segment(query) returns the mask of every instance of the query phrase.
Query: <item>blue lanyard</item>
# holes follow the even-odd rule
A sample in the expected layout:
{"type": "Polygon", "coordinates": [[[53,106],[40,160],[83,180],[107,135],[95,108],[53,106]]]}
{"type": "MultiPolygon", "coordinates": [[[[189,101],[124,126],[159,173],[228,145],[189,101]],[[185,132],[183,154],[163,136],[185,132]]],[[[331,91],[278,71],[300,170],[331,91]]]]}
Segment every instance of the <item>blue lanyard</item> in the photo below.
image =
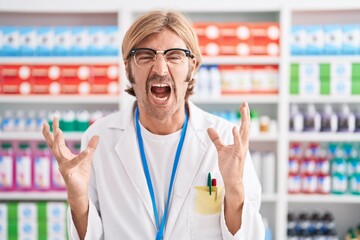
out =
{"type": "Polygon", "coordinates": [[[177,169],[178,164],[185,136],[188,122],[188,115],[185,109],[185,120],[184,124],[182,128],[181,135],[176,152],[170,182],[167,199],[162,220],[160,226],[159,219],[153,187],[151,180],[150,172],[149,171],[145,154],[142,136],[139,121],[139,111],[137,106],[136,111],[136,126],[137,136],[141,157],[143,168],[147,183],[152,202],[153,210],[156,222],[157,228],[156,240],[161,240],[163,237],[168,207],[171,195],[174,180],[177,169]]]}

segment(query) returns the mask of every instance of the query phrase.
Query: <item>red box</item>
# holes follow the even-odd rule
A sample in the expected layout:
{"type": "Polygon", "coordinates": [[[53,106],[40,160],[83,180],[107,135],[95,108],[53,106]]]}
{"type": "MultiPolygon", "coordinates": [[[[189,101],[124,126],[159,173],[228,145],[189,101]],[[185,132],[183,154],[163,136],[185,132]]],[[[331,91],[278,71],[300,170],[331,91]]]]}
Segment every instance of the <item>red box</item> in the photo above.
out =
{"type": "Polygon", "coordinates": [[[200,38],[206,38],[210,40],[215,40],[219,38],[220,36],[220,31],[221,25],[217,23],[207,22],[201,22],[193,24],[194,29],[199,39],[200,38]]]}
{"type": "Polygon", "coordinates": [[[263,56],[279,56],[280,52],[280,50],[279,43],[275,41],[275,42],[270,40],[266,38],[253,38],[251,44],[250,51],[250,55],[263,56]]]}
{"type": "Polygon", "coordinates": [[[90,93],[90,84],[91,68],[88,66],[84,65],[78,66],[80,65],[63,65],[65,66],[60,66],[60,77],[61,87],[62,85],[61,93],[66,94],[76,94],[85,95],[90,93]]]}
{"type": "Polygon", "coordinates": [[[22,65],[3,65],[1,69],[0,68],[1,72],[0,74],[2,77],[2,93],[5,94],[19,94],[26,95],[31,93],[31,85],[30,80],[31,72],[31,68],[30,66],[22,65]]]}
{"type": "Polygon", "coordinates": [[[252,38],[262,38],[266,39],[270,41],[279,42],[280,36],[280,34],[279,23],[273,22],[265,22],[263,23],[252,23],[250,29],[250,33],[252,38]]]}
{"type": "Polygon", "coordinates": [[[119,93],[119,66],[117,65],[94,65],[92,68],[92,75],[91,88],[90,92],[93,94],[113,94],[115,95],[119,93]]]}
{"type": "Polygon", "coordinates": [[[221,24],[220,31],[220,38],[222,39],[226,39],[233,38],[237,39],[241,41],[246,41],[246,42],[250,41],[251,37],[252,37],[250,31],[251,26],[247,23],[234,22],[232,23],[225,23],[221,24]]]}
{"type": "Polygon", "coordinates": [[[34,66],[33,66],[31,71],[32,93],[35,94],[54,94],[52,95],[60,94],[61,90],[61,85],[59,80],[60,78],[60,70],[59,66],[40,65],[36,65],[34,66]]]}

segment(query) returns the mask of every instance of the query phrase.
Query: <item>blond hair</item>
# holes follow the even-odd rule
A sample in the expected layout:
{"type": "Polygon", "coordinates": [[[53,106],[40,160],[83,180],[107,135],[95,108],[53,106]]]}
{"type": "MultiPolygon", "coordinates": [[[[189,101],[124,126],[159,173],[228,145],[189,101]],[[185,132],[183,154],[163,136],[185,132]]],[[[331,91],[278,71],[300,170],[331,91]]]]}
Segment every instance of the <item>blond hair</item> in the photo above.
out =
{"type": "MultiPolygon", "coordinates": [[[[124,60],[128,60],[131,49],[136,48],[140,42],[150,35],[152,34],[161,33],[165,29],[170,30],[179,36],[184,42],[188,48],[196,58],[195,72],[200,67],[202,58],[198,43],[198,39],[190,21],[185,17],[182,13],[173,11],[151,11],[139,17],[130,27],[126,33],[123,40],[122,47],[122,56],[124,60]]],[[[127,92],[133,95],[133,91],[130,87],[127,92]]],[[[191,87],[190,91],[187,96],[192,94],[193,87],[191,87]]],[[[194,79],[189,80],[194,82],[194,79]]]]}

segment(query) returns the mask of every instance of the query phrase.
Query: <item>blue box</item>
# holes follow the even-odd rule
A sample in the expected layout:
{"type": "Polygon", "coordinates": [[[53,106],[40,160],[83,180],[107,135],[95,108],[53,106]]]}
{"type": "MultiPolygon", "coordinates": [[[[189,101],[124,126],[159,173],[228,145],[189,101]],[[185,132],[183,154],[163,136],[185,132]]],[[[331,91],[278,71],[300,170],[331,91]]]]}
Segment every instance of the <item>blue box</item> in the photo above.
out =
{"type": "Polygon", "coordinates": [[[315,26],[309,26],[306,28],[307,34],[307,47],[306,54],[309,55],[320,55],[324,53],[325,40],[324,39],[324,30],[322,26],[317,26],[313,25],[315,26]]]}
{"type": "Polygon", "coordinates": [[[33,27],[21,27],[19,28],[20,36],[20,55],[23,56],[34,56],[36,51],[37,43],[37,38],[36,29],[33,27]]]}
{"type": "Polygon", "coordinates": [[[350,25],[343,25],[342,27],[343,37],[342,54],[349,55],[357,54],[360,53],[360,25],[352,24],[350,25]]]}
{"type": "Polygon", "coordinates": [[[99,56],[104,55],[104,51],[106,43],[106,35],[104,26],[90,26],[89,28],[88,26],[89,32],[89,40],[90,38],[89,47],[89,52],[91,56],[99,56]]]}
{"type": "Polygon", "coordinates": [[[343,38],[342,29],[340,25],[327,25],[329,26],[325,26],[325,54],[328,55],[338,55],[342,53],[343,38]]]}
{"type": "Polygon", "coordinates": [[[71,53],[73,43],[72,42],[72,32],[71,27],[56,27],[55,30],[55,55],[58,56],[70,56],[72,55],[72,51],[71,53]]]}
{"type": "Polygon", "coordinates": [[[89,49],[89,32],[87,27],[83,26],[72,27],[72,39],[73,37],[72,44],[73,42],[71,50],[72,55],[76,56],[80,56],[89,55],[90,50],[89,49]]]}
{"type": "Polygon", "coordinates": [[[118,56],[119,51],[119,47],[121,44],[119,36],[119,31],[117,26],[106,26],[105,29],[106,42],[103,55],[110,56],[118,56]]]}
{"type": "Polygon", "coordinates": [[[37,30],[37,47],[35,55],[40,56],[48,56],[55,55],[55,31],[53,27],[38,27],[37,30]]]}
{"type": "Polygon", "coordinates": [[[3,39],[2,56],[18,56],[20,51],[19,52],[20,42],[20,33],[18,28],[17,27],[7,26],[2,28],[3,30],[3,39]]]}
{"type": "Polygon", "coordinates": [[[301,55],[305,54],[307,46],[307,34],[306,30],[304,26],[293,26],[291,30],[291,43],[290,47],[291,55],[301,55]]]}

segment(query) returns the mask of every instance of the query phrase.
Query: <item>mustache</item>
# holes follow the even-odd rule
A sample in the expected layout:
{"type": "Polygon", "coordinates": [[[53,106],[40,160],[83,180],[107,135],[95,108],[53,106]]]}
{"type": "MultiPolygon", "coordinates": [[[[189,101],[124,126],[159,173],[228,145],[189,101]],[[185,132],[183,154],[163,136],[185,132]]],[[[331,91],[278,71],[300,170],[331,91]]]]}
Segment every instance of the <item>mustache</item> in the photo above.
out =
{"type": "Polygon", "coordinates": [[[150,83],[156,81],[167,83],[169,83],[172,87],[172,89],[176,90],[175,84],[172,78],[168,76],[163,76],[156,74],[153,75],[149,78],[147,79],[146,84],[146,91],[148,92],[150,88],[150,83]]]}

